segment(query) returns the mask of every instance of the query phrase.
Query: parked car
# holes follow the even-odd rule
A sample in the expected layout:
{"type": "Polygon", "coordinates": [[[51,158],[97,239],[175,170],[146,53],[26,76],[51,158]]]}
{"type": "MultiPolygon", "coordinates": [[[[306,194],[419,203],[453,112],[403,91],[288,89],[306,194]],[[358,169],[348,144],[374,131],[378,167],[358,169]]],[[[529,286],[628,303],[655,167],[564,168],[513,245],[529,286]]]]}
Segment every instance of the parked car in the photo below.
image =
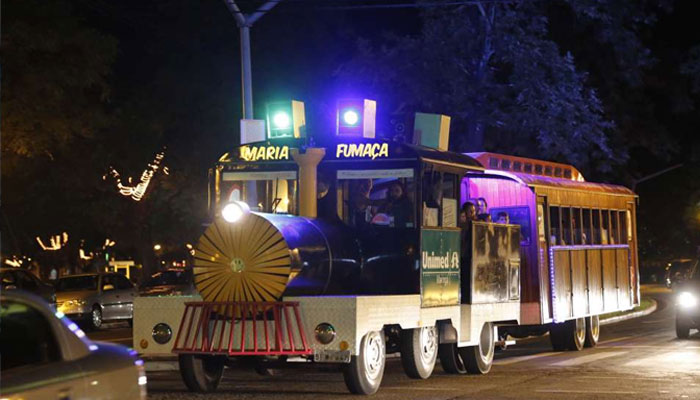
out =
{"type": "Polygon", "coordinates": [[[136,292],[136,288],[125,276],[115,273],[94,273],[68,276],[60,278],[56,283],[57,297],[57,309],[75,321],[84,322],[90,329],[97,329],[101,327],[104,321],[112,321],[119,320],[131,322],[133,317],[133,298],[136,292]]]}
{"type": "Polygon", "coordinates": [[[0,267],[0,277],[1,287],[2,291],[20,289],[35,294],[43,299],[55,309],[56,305],[56,301],[55,288],[51,285],[43,282],[28,270],[18,268],[4,267],[0,267]]]}
{"type": "Polygon", "coordinates": [[[683,282],[689,278],[691,273],[698,263],[698,260],[692,259],[678,259],[670,262],[666,269],[666,287],[671,288],[678,283],[683,282]]]}
{"type": "Polygon", "coordinates": [[[196,293],[193,278],[193,274],[191,269],[170,269],[158,272],[153,274],[139,286],[139,296],[157,296],[180,295],[191,295],[196,293]]]}
{"type": "Polygon", "coordinates": [[[25,292],[12,290],[0,294],[0,365],[2,379],[0,398],[29,399],[145,399],[147,383],[142,361],[137,359],[134,351],[120,345],[91,342],[78,327],[59,312],[54,312],[40,298],[25,292]]]}
{"type": "Polygon", "coordinates": [[[674,292],[676,299],[676,333],[678,338],[683,339],[688,338],[691,329],[696,329],[700,330],[700,269],[696,263],[690,274],[689,279],[679,283],[674,288],[674,292]]]}

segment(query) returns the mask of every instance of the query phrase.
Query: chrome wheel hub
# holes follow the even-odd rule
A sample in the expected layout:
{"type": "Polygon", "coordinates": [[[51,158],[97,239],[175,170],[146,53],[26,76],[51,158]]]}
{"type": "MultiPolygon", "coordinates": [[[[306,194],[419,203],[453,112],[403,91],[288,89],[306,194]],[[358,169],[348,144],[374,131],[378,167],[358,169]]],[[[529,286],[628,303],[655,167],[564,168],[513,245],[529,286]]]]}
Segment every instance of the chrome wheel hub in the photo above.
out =
{"type": "Polygon", "coordinates": [[[369,333],[366,341],[364,359],[365,369],[367,378],[372,381],[376,381],[380,376],[383,364],[384,364],[385,351],[383,341],[380,333],[375,331],[369,333]]]}
{"type": "Polygon", "coordinates": [[[435,359],[437,352],[438,347],[437,338],[437,334],[436,329],[433,325],[429,327],[422,327],[420,330],[420,337],[421,351],[420,353],[421,361],[426,365],[433,363],[435,359]]]}

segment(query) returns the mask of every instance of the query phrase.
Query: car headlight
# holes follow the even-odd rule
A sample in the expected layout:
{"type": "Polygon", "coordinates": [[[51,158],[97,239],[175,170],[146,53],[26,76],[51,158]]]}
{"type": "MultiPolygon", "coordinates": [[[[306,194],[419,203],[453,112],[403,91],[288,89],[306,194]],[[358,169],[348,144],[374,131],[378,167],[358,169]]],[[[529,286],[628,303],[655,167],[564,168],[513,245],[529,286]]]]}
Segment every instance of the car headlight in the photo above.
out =
{"type": "Polygon", "coordinates": [[[331,343],[334,339],[336,335],[335,328],[331,324],[327,323],[321,323],[316,327],[314,332],[316,340],[320,343],[325,345],[331,343]]]}
{"type": "Polygon", "coordinates": [[[168,343],[172,336],[172,329],[168,324],[164,323],[157,323],[152,330],[152,336],[155,342],[159,344],[164,344],[168,343]]]}
{"type": "Polygon", "coordinates": [[[678,303],[681,307],[686,308],[691,308],[697,306],[698,302],[698,298],[693,294],[689,292],[681,292],[678,297],[678,303]]]}

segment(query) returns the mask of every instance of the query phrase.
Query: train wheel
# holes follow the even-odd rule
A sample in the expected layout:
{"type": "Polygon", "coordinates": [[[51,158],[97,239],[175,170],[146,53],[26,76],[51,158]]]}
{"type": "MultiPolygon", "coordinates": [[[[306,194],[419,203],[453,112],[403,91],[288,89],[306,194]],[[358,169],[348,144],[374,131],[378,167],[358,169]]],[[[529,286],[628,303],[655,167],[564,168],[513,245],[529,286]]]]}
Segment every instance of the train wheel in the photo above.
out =
{"type": "Polygon", "coordinates": [[[599,340],[600,332],[599,315],[593,315],[586,318],[586,337],[584,345],[586,347],[595,347],[599,340]]]}
{"type": "Polygon", "coordinates": [[[444,371],[451,374],[466,374],[467,370],[463,359],[460,353],[456,343],[445,343],[439,345],[439,349],[438,353],[441,365],[444,371]]]}
{"type": "Polygon", "coordinates": [[[490,371],[493,361],[495,349],[495,344],[494,329],[492,323],[488,322],[483,325],[480,335],[479,344],[476,346],[471,346],[458,349],[465,363],[466,370],[472,374],[485,374],[490,371]]]}
{"type": "Polygon", "coordinates": [[[197,392],[211,392],[215,391],[222,378],[224,366],[226,359],[225,357],[186,354],[182,354],[178,356],[179,368],[183,381],[190,391],[197,392]]]}
{"type": "Polygon", "coordinates": [[[358,356],[352,356],[350,364],[345,367],[343,373],[346,385],[350,392],[357,394],[368,395],[376,393],[380,386],[383,376],[386,358],[384,339],[381,332],[373,331],[366,334],[363,338],[360,344],[360,352],[358,356]]]}
{"type": "Polygon", "coordinates": [[[682,318],[678,316],[676,318],[676,334],[677,338],[682,339],[686,339],[689,337],[690,333],[690,325],[687,321],[682,318]]]}
{"type": "Polygon", "coordinates": [[[560,351],[568,350],[575,351],[579,351],[583,349],[586,337],[586,324],[584,318],[576,318],[578,319],[569,320],[562,323],[553,324],[550,329],[550,338],[554,351],[560,351]]]}
{"type": "Polygon", "coordinates": [[[401,358],[403,367],[405,372],[410,378],[419,379],[426,379],[432,374],[437,359],[438,347],[437,328],[434,326],[420,328],[403,330],[401,338],[401,358]]]}

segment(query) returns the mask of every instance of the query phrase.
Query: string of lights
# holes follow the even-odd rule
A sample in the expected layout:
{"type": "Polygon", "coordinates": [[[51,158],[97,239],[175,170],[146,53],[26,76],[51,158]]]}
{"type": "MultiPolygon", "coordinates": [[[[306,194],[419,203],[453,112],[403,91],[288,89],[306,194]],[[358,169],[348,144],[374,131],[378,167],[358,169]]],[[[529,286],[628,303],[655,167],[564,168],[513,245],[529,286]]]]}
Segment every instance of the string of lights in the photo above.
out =
{"type": "Polygon", "coordinates": [[[121,195],[129,197],[136,201],[140,201],[144,196],[153,177],[160,168],[165,175],[169,175],[169,170],[167,166],[161,166],[163,160],[165,156],[165,149],[155,155],[154,159],[151,163],[147,164],[147,168],[143,172],[138,183],[132,185],[132,178],[128,177],[128,185],[123,184],[120,174],[114,167],[110,166],[108,174],[103,176],[103,180],[107,180],[108,175],[115,179],[118,190],[121,195]]]}

